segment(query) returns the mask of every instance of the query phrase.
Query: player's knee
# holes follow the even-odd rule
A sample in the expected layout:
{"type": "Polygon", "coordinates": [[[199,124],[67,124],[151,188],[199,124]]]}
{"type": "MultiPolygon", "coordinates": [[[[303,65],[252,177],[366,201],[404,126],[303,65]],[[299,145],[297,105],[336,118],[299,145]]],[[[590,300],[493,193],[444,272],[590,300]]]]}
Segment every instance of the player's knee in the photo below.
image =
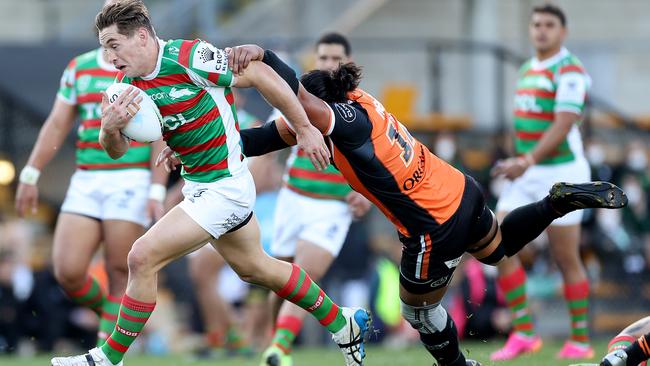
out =
{"type": "Polygon", "coordinates": [[[478,258],[475,256],[476,259],[485,264],[496,266],[501,261],[508,257],[508,256],[504,247],[500,242],[493,251],[484,257],[478,258]]]}
{"type": "Polygon", "coordinates": [[[254,260],[245,260],[235,263],[231,263],[231,266],[236,273],[242,281],[253,284],[259,284],[263,282],[264,272],[265,272],[263,268],[260,268],[254,260]]]}
{"type": "Polygon", "coordinates": [[[127,258],[128,270],[130,274],[136,274],[151,269],[154,264],[153,261],[152,249],[153,245],[144,235],[136,241],[129,252],[127,258]]]}
{"type": "Polygon", "coordinates": [[[54,274],[55,278],[60,285],[67,291],[73,291],[80,288],[85,284],[86,276],[86,268],[75,268],[74,266],[58,265],[54,265],[54,274]]]}
{"type": "Polygon", "coordinates": [[[443,331],[446,328],[448,315],[443,306],[439,303],[423,306],[414,306],[406,304],[402,301],[402,315],[406,321],[410,323],[414,329],[423,334],[431,334],[443,331]]]}
{"type": "Polygon", "coordinates": [[[254,270],[253,268],[248,267],[244,267],[239,269],[239,271],[236,271],[240,279],[245,282],[252,284],[260,284],[264,281],[263,280],[259,274],[259,273],[254,270]]]}

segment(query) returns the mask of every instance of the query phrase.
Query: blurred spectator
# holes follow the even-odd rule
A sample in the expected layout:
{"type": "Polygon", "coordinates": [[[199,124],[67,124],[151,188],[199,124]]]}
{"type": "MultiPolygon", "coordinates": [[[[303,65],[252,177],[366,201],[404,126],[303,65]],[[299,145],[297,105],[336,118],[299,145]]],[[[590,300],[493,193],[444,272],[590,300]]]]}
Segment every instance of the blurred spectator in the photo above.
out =
{"type": "Polygon", "coordinates": [[[462,269],[459,273],[460,280],[457,291],[451,299],[450,314],[457,326],[459,337],[484,340],[499,334],[503,334],[509,331],[511,320],[504,296],[497,286],[496,277],[497,273],[494,267],[487,266],[468,256],[464,262],[462,269]]]}

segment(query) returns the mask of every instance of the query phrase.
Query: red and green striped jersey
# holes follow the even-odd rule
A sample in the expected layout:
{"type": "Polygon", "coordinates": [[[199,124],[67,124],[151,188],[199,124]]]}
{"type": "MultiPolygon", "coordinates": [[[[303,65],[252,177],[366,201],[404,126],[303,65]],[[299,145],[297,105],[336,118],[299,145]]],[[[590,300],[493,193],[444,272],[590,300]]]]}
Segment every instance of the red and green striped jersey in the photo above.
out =
{"type": "Polygon", "coordinates": [[[96,49],[75,57],[70,61],[62,76],[60,86],[57,97],[67,103],[76,106],[80,122],[76,147],[76,162],[79,169],[101,170],[116,169],[150,169],[150,145],[136,142],[130,142],[130,147],[126,154],[117,160],[112,159],[103,149],[99,143],[99,135],[101,115],[101,92],[114,82],[117,72],[114,67],[103,60],[101,49],[96,49]]]}
{"type": "Polygon", "coordinates": [[[163,137],[167,143],[179,156],[182,164],[181,176],[185,179],[198,182],[214,182],[220,179],[238,174],[247,167],[242,162],[239,131],[233,93],[230,88],[235,78],[227,65],[227,56],[225,52],[204,41],[198,40],[172,40],[165,42],[159,40],[160,48],[156,68],[151,74],[142,77],[130,78],[120,75],[117,80],[134,85],[146,92],[158,106],[163,119],[163,137]]]}
{"type": "Polygon", "coordinates": [[[315,198],[332,199],[344,199],[346,195],[352,191],[346,180],[338,170],[333,165],[329,165],[325,170],[321,171],[316,170],[310,160],[303,151],[294,147],[287,163],[287,171],[285,175],[285,183],[288,188],[298,193],[315,198]]]}
{"type": "MultiPolygon", "coordinates": [[[[583,114],[587,92],[591,82],[590,78],[579,60],[567,50],[563,48],[558,54],[541,62],[534,58],[525,63],[520,69],[517,84],[515,100],[514,120],[515,138],[515,149],[518,154],[524,154],[532,151],[546,130],[552,125],[556,112],[571,112],[579,115],[583,114]]],[[[567,136],[550,155],[538,164],[550,165],[571,161],[584,154],[580,134],[575,124],[567,136]]]]}

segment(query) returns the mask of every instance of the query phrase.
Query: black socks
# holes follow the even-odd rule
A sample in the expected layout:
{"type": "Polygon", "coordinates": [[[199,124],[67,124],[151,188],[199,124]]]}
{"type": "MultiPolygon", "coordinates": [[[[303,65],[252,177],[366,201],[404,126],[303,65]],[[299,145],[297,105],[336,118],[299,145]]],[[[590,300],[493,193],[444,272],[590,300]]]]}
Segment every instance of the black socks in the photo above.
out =
{"type": "Polygon", "coordinates": [[[562,216],[551,204],[550,199],[547,195],[545,198],[540,201],[517,208],[508,214],[504,219],[500,226],[502,235],[502,245],[505,250],[505,254],[509,257],[515,254],[522,248],[538,236],[550,225],[553,220],[562,216]]]}

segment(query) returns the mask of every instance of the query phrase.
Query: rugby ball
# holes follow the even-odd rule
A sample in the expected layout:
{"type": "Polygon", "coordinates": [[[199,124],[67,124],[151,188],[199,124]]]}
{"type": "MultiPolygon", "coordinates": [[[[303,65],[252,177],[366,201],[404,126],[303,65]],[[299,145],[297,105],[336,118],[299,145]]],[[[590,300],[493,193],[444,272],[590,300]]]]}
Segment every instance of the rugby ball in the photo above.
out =
{"type": "Polygon", "coordinates": [[[137,91],[142,98],[139,111],[131,119],[128,123],[120,132],[130,139],[135,141],[148,143],[158,140],[162,137],[162,118],[159,109],[150,97],[142,90],[132,85],[124,83],[113,83],[106,90],[110,103],[114,103],[120,95],[129,88],[132,87],[137,91]]]}

